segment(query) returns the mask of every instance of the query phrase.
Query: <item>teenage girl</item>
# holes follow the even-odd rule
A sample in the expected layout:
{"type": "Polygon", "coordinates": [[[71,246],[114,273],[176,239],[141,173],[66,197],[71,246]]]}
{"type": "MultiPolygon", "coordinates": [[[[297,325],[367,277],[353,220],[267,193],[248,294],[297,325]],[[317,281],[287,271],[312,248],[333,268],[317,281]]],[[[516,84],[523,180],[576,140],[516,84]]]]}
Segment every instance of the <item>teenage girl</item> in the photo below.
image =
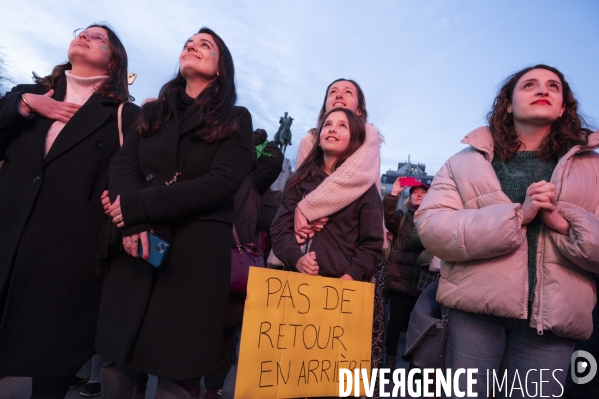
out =
{"type": "Polygon", "coordinates": [[[294,270],[305,274],[333,277],[350,280],[367,280],[382,257],[383,237],[381,233],[382,217],[382,204],[376,185],[372,184],[368,190],[343,208],[330,215],[325,229],[318,231],[301,246],[297,242],[294,232],[294,215],[299,202],[307,195],[329,178],[364,142],[366,133],[363,121],[353,112],[346,108],[335,108],[324,114],[318,130],[318,145],[314,146],[296,172],[287,183],[280,208],[271,227],[274,254],[283,262],[287,270],[294,270]]]}

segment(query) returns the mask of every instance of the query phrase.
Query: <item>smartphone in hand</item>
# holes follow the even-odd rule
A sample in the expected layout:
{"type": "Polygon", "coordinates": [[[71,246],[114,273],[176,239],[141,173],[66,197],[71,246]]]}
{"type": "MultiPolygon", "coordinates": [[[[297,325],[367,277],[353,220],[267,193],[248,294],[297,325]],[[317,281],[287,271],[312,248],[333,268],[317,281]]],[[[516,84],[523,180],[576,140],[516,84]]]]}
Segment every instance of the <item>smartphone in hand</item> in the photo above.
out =
{"type": "MultiPolygon", "coordinates": [[[[163,263],[170,244],[153,234],[148,232],[147,234],[148,238],[149,252],[148,259],[145,260],[155,267],[160,267],[163,263]]],[[[143,248],[140,242],[138,245],[138,251],[139,257],[143,259],[143,248]]]]}
{"type": "Polygon", "coordinates": [[[422,184],[422,179],[417,177],[402,177],[401,176],[400,181],[401,186],[405,187],[408,186],[421,186],[422,184]]]}

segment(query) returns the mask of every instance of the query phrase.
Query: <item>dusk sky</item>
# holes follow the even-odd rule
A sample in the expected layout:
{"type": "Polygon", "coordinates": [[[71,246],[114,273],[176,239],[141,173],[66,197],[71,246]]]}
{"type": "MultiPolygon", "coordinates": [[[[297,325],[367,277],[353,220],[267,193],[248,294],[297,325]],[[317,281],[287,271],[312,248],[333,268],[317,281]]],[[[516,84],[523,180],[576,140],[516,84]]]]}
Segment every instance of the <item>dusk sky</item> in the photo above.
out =
{"type": "Polygon", "coordinates": [[[488,1],[484,0],[370,1],[127,1],[30,1],[0,0],[2,19],[0,26],[0,43],[10,77],[16,83],[31,83],[31,70],[45,76],[55,65],[64,62],[73,30],[95,22],[106,21],[115,29],[128,51],[130,71],[139,75],[131,90],[139,105],[145,98],[156,96],[161,85],[173,76],[178,67],[178,56],[185,41],[202,26],[210,27],[225,40],[235,60],[238,102],[252,112],[254,128],[265,128],[272,138],[278,127],[279,118],[286,110],[293,118],[293,144],[286,155],[294,160],[299,140],[315,124],[327,84],[339,77],[355,79],[366,94],[369,121],[378,127],[384,136],[381,171],[393,169],[410,155],[413,162],[426,163],[428,174],[434,174],[447,158],[464,147],[459,141],[471,130],[483,125],[500,83],[510,74],[522,68],[539,63],[555,66],[564,73],[581,105],[581,109],[594,131],[599,127],[599,80],[596,75],[599,64],[599,1],[527,0],[488,1]]]}

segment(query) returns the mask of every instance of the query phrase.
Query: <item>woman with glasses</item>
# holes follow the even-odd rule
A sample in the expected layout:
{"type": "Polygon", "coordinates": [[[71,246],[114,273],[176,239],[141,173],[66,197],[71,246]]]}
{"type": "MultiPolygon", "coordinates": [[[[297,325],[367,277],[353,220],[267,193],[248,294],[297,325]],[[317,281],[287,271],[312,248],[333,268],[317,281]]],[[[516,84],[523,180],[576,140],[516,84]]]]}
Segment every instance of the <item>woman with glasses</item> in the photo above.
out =
{"type": "Polygon", "coordinates": [[[56,66],[50,75],[43,77],[34,74],[35,84],[17,86],[0,99],[0,159],[4,161],[0,174],[0,326],[0,376],[33,376],[32,398],[64,398],[75,372],[94,354],[94,342],[102,283],[95,252],[100,233],[107,217],[103,206],[107,205],[108,166],[111,158],[120,148],[119,125],[125,133],[138,113],[138,107],[132,104],[120,105],[132,99],[127,87],[127,54],[121,42],[112,29],[105,25],[92,25],[84,30],[77,31],[67,51],[68,62],[56,66]]]}

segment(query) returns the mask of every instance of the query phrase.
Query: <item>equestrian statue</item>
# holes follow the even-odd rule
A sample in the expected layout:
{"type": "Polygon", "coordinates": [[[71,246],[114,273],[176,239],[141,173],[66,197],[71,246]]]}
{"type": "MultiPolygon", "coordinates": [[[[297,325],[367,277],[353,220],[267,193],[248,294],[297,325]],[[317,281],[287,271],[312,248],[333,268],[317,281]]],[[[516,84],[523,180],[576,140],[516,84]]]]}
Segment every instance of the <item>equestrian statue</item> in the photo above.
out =
{"type": "Polygon", "coordinates": [[[292,117],[288,116],[288,112],[285,112],[283,117],[281,117],[279,121],[280,125],[278,130],[274,137],[274,142],[281,150],[284,154],[288,145],[292,145],[291,141],[292,139],[292,134],[290,128],[293,121],[292,117]]]}

